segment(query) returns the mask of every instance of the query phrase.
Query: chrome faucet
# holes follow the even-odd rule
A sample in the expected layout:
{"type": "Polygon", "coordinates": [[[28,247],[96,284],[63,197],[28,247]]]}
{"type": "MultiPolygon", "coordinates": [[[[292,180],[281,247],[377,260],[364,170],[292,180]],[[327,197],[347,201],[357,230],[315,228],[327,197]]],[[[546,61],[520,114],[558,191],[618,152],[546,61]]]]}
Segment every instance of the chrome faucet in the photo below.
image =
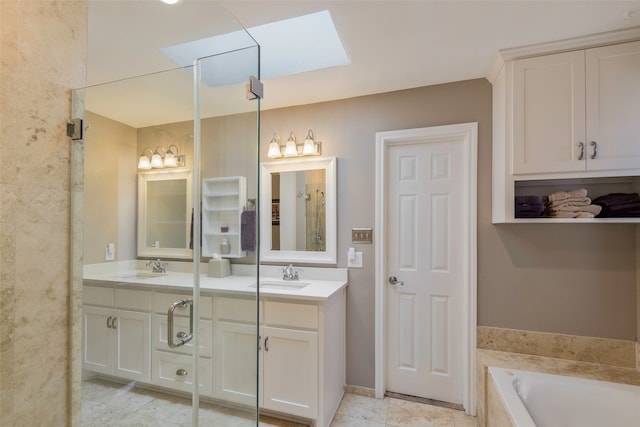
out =
{"type": "Polygon", "coordinates": [[[146,267],[152,267],[152,273],[162,273],[162,274],[166,273],[166,268],[168,264],[167,262],[164,262],[159,259],[155,260],[149,260],[145,263],[146,267]]]}
{"type": "Polygon", "coordinates": [[[291,263],[289,266],[283,267],[283,280],[299,280],[299,274],[298,269],[296,269],[291,263]]]}

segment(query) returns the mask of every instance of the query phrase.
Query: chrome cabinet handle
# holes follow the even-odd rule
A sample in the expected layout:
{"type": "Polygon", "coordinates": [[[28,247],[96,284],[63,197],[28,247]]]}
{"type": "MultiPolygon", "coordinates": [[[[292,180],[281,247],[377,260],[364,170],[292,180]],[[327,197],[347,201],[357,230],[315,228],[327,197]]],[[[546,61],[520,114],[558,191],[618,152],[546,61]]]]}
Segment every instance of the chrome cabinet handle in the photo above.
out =
{"type": "Polygon", "coordinates": [[[597,142],[593,141],[591,141],[591,145],[593,148],[593,153],[590,157],[591,159],[595,159],[597,155],[598,151],[597,142]]]}
{"type": "Polygon", "coordinates": [[[114,316],[111,323],[111,327],[114,329],[117,329],[117,324],[118,318],[115,316],[114,316]]]}
{"type": "Polygon", "coordinates": [[[188,375],[188,371],[184,369],[179,369],[176,371],[176,375],[179,376],[186,376],[188,375]]]}
{"type": "Polygon", "coordinates": [[[168,329],[167,333],[168,339],[168,344],[169,348],[175,348],[183,345],[190,341],[193,337],[193,299],[187,299],[185,300],[177,301],[170,305],[167,316],[168,318],[168,329]],[[174,313],[176,308],[183,308],[187,306],[191,307],[190,308],[190,332],[186,336],[177,338],[181,338],[179,342],[174,342],[174,335],[173,331],[174,327],[174,313]]]}
{"type": "Polygon", "coordinates": [[[584,148],[585,150],[584,143],[579,141],[578,146],[580,149],[580,153],[578,159],[579,160],[584,160],[584,148]]]}
{"type": "Polygon", "coordinates": [[[112,316],[109,316],[106,322],[107,326],[107,328],[112,328],[111,324],[112,316]]]}
{"type": "Polygon", "coordinates": [[[404,286],[404,281],[399,281],[396,276],[389,276],[388,281],[389,284],[394,285],[404,286]]]}
{"type": "Polygon", "coordinates": [[[265,351],[269,351],[269,348],[268,343],[269,337],[266,337],[265,340],[265,345],[264,343],[265,349],[265,351]]]}

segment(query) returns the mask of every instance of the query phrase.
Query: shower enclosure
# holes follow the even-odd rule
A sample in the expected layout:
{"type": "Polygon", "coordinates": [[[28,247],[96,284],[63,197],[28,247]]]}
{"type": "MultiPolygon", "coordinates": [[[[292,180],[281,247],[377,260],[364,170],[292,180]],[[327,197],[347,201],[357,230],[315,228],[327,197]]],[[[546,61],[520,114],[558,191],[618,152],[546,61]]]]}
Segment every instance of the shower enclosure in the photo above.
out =
{"type": "Polygon", "coordinates": [[[186,426],[211,425],[258,425],[258,286],[247,287],[240,293],[218,289],[229,272],[247,282],[258,284],[257,202],[259,185],[260,47],[220,6],[217,17],[225,16],[224,35],[216,28],[211,28],[212,46],[206,54],[197,54],[175,68],[78,89],[73,92],[73,118],[80,118],[73,137],[72,242],[73,307],[72,424],[111,426],[140,425],[186,426]],[[225,327],[232,316],[238,330],[225,327]],[[224,367],[233,365],[237,372],[225,372],[224,367]],[[235,363],[220,364],[231,358],[235,363]]]}

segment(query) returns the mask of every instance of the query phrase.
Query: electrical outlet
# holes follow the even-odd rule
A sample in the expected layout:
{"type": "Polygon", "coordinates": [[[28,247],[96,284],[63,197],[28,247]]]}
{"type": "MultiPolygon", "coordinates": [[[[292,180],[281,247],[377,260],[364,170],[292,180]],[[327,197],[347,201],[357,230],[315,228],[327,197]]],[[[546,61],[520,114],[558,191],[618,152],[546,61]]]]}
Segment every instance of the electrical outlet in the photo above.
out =
{"type": "Polygon", "coordinates": [[[352,228],[352,243],[361,243],[372,244],[372,228],[352,228]]]}
{"type": "Polygon", "coordinates": [[[363,253],[361,252],[355,252],[355,257],[353,258],[348,258],[348,268],[363,268],[363,253]]]}

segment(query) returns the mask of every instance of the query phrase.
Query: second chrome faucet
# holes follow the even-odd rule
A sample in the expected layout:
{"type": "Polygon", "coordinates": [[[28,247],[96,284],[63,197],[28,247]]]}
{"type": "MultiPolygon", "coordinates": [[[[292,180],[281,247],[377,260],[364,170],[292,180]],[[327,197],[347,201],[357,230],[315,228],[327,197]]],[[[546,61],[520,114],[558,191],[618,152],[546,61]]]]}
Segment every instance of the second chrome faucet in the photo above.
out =
{"type": "Polygon", "coordinates": [[[283,268],[283,280],[299,280],[299,272],[297,268],[296,268],[291,264],[283,268]]]}

